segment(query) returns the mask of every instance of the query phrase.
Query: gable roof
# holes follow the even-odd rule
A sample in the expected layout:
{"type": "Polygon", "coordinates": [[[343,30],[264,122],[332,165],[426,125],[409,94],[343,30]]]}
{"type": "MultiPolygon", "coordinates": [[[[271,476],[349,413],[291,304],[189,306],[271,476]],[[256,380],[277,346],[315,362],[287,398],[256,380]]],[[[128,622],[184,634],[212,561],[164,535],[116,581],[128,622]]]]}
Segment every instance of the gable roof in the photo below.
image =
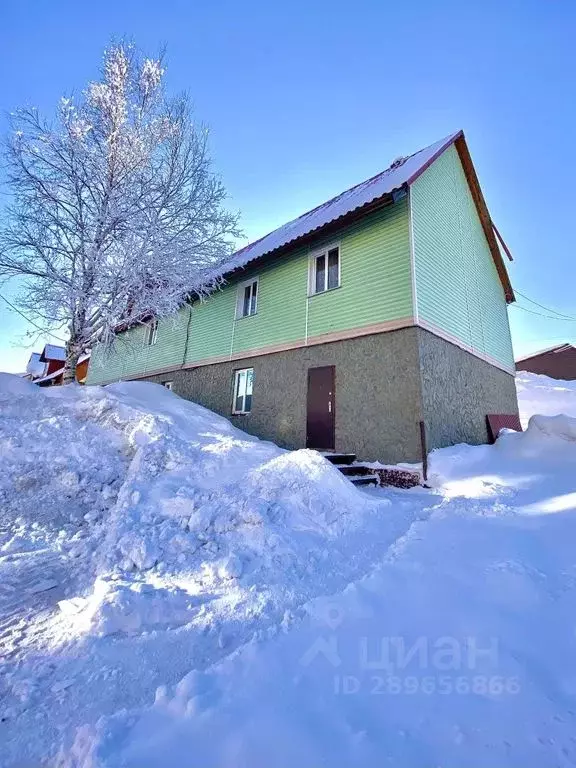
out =
{"type": "Polygon", "coordinates": [[[568,343],[564,343],[553,347],[546,348],[523,357],[517,359],[516,363],[527,361],[545,354],[555,354],[567,351],[570,349],[575,349],[574,345],[568,343]]]}
{"type": "Polygon", "coordinates": [[[409,156],[395,160],[389,168],[342,193],[239,250],[219,270],[221,276],[229,275],[245,267],[255,260],[297,244],[305,238],[319,233],[338,222],[344,224],[349,216],[366,214],[378,203],[392,202],[394,193],[407,188],[452,144],[456,145],[486,237],[502,283],[507,302],[515,301],[514,295],[495,235],[493,224],[486,206],[464,137],[464,133],[460,130],[409,156]]]}
{"type": "Polygon", "coordinates": [[[26,374],[30,375],[34,377],[38,377],[43,375],[45,371],[45,363],[40,361],[41,354],[36,352],[32,352],[30,356],[26,369],[26,374]]]}
{"type": "Polygon", "coordinates": [[[40,361],[45,362],[52,360],[65,361],[66,357],[65,348],[57,345],[47,344],[46,343],[40,357],[40,361]]]}

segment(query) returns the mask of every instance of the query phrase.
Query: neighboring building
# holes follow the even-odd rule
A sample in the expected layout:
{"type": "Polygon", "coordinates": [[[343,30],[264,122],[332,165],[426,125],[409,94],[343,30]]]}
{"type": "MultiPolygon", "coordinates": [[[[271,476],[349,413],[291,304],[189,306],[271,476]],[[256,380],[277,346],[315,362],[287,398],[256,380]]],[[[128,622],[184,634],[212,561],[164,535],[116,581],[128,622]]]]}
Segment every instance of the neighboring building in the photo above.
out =
{"type": "MultiPolygon", "coordinates": [[[[45,367],[44,373],[41,377],[34,379],[35,383],[42,387],[49,386],[57,386],[62,385],[65,360],[66,357],[65,348],[60,346],[50,344],[46,344],[38,359],[45,367]]],[[[85,384],[90,358],[89,352],[80,357],[76,370],[76,381],[81,384],[85,384]]]]}
{"type": "Polygon", "coordinates": [[[354,452],[362,459],[417,460],[421,458],[420,422],[424,422],[429,449],[459,442],[479,443],[487,441],[486,414],[518,414],[514,363],[507,312],[514,295],[462,131],[395,163],[391,167],[237,252],[224,270],[226,285],[205,300],[188,303],[173,317],[131,328],[117,338],[111,352],[95,349],[88,376],[89,385],[123,379],[145,379],[169,385],[175,392],[231,418],[238,427],[289,448],[307,447],[354,452]]]}
{"type": "Polygon", "coordinates": [[[565,343],[548,349],[543,350],[526,357],[519,359],[516,363],[516,369],[520,371],[527,371],[539,374],[543,374],[555,379],[568,380],[576,380],[576,347],[569,343],[565,343]]]}
{"type": "Polygon", "coordinates": [[[46,368],[44,375],[35,381],[40,387],[60,385],[62,381],[65,358],[65,348],[57,345],[50,344],[46,344],[39,358],[40,362],[45,364],[46,368]]]}
{"type": "Polygon", "coordinates": [[[50,375],[56,371],[63,368],[66,357],[65,347],[50,344],[46,344],[40,357],[40,361],[46,363],[47,365],[46,375],[50,375]]]}
{"type": "Polygon", "coordinates": [[[30,356],[26,369],[26,373],[22,376],[31,381],[41,378],[46,374],[47,364],[40,361],[41,353],[33,352],[30,356]]]}
{"type": "Polygon", "coordinates": [[[76,368],[76,381],[81,384],[85,384],[86,382],[90,359],[90,352],[87,352],[79,358],[76,368]]]}

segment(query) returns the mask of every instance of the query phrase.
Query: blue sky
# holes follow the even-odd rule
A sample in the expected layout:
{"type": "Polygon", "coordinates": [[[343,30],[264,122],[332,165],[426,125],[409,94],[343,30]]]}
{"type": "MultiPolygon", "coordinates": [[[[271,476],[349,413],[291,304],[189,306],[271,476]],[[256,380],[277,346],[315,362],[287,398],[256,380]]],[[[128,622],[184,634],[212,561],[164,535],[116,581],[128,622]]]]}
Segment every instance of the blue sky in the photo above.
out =
{"type": "MultiPolygon", "coordinates": [[[[169,0],[163,3],[100,0],[96,3],[61,0],[23,0],[19,3],[3,3],[0,12],[0,107],[4,112],[26,103],[50,112],[62,95],[81,88],[96,75],[103,49],[112,37],[129,36],[149,53],[165,44],[168,49],[168,88],[191,92],[198,116],[211,126],[213,159],[231,195],[230,205],[241,212],[245,235],[251,240],[382,169],[399,155],[410,153],[460,128],[464,129],[491,214],[516,258],[510,269],[513,286],[534,300],[576,318],[575,282],[576,230],[571,226],[576,210],[574,194],[576,118],[575,69],[576,5],[569,0],[475,1],[352,2],[295,0],[284,3],[169,0]]],[[[509,310],[516,355],[576,338],[576,322],[550,320],[514,307],[509,310]]],[[[27,324],[4,305],[0,307],[0,370],[23,370],[31,350],[17,346],[27,324]]],[[[518,303],[537,313],[551,314],[520,297],[518,303]]]]}

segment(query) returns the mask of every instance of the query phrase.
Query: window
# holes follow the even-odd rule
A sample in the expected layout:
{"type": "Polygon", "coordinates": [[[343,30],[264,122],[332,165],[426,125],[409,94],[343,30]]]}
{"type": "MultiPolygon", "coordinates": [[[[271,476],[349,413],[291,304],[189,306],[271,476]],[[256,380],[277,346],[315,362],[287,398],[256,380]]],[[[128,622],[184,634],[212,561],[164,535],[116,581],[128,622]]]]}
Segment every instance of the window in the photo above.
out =
{"type": "Polygon", "coordinates": [[[146,344],[149,346],[156,344],[157,340],[158,330],[158,319],[154,319],[147,325],[146,340],[146,344]]]}
{"type": "Polygon", "coordinates": [[[310,265],[310,294],[316,294],[339,287],[340,283],[340,270],[339,247],[333,246],[320,253],[316,253],[312,255],[310,265]]]}
{"type": "Polygon", "coordinates": [[[245,414],[251,412],[253,383],[253,368],[248,368],[235,371],[234,378],[234,392],[233,413],[238,414],[245,414]]]}
{"type": "Polygon", "coordinates": [[[258,279],[253,279],[251,280],[240,284],[238,291],[237,308],[236,316],[239,318],[255,315],[257,311],[258,279]]]}
{"type": "Polygon", "coordinates": [[[173,385],[173,381],[166,381],[162,382],[162,384],[165,388],[171,391],[172,391],[173,385]]]}

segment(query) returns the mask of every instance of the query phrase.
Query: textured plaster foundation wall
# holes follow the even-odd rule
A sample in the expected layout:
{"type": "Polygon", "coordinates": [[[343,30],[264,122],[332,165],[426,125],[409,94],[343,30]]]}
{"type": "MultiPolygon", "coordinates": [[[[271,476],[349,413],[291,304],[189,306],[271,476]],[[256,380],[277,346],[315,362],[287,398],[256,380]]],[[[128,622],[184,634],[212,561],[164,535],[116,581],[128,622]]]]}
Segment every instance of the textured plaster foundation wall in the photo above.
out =
{"type": "Polygon", "coordinates": [[[486,413],[519,413],[514,376],[507,373],[425,330],[418,329],[418,339],[421,367],[423,407],[427,433],[428,450],[464,442],[471,444],[487,443],[486,413]]]}
{"type": "Polygon", "coordinates": [[[336,366],[336,449],[356,453],[360,459],[393,462],[401,460],[420,461],[419,422],[422,410],[418,361],[419,354],[417,328],[401,330],[235,361],[215,364],[153,377],[149,380],[161,382],[170,378],[175,394],[197,402],[231,419],[236,426],[259,437],[272,440],[287,448],[300,448],[306,445],[306,409],[308,368],[329,365],[336,366]],[[240,416],[231,416],[233,371],[246,367],[254,367],[254,384],[252,413],[240,416]]]}

